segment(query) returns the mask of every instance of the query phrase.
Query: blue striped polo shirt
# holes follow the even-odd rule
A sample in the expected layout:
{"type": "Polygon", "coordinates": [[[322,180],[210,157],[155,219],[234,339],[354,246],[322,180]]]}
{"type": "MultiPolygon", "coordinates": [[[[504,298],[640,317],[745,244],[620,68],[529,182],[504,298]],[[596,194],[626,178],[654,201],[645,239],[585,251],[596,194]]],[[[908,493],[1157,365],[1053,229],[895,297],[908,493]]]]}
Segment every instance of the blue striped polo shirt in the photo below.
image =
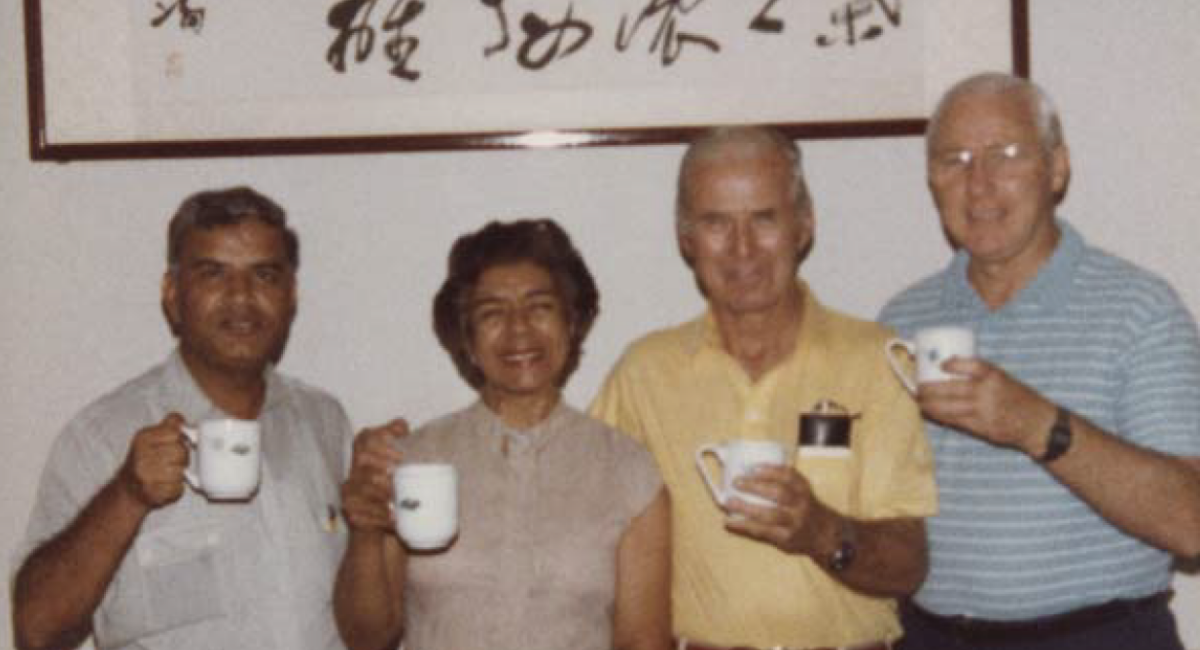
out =
{"type": "MultiPolygon", "coordinates": [[[[885,306],[879,318],[907,337],[924,326],[963,324],[976,330],[977,354],[1004,369],[1007,373],[1111,433],[1134,444],[1179,456],[1200,456],[1200,341],[1194,320],[1166,281],[1124,260],[1087,245],[1073,227],[1059,219],[1062,235],[1056,250],[1032,282],[1000,309],[991,312],[966,279],[967,255],[960,250],[947,268],[902,292],[885,306]]],[[[929,575],[915,600],[935,613],[1005,620],[1037,618],[1118,598],[1136,598],[1169,588],[1172,556],[1127,535],[1105,521],[1028,456],[927,421],[939,489],[940,512],[928,521],[931,563],[929,575]]]]}

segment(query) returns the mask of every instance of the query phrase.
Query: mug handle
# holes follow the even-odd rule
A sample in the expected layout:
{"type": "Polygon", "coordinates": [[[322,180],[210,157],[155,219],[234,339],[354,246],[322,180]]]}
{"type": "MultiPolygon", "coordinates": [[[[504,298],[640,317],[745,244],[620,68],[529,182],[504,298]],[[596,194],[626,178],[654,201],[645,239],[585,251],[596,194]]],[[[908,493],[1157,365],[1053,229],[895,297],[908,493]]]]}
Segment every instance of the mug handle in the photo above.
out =
{"type": "Polygon", "coordinates": [[[900,338],[890,338],[885,345],[885,355],[890,366],[893,372],[909,392],[915,395],[917,392],[917,386],[915,382],[908,374],[904,368],[900,366],[896,359],[894,352],[896,348],[904,348],[910,356],[916,357],[916,348],[915,344],[900,338]]]}
{"type": "Polygon", "coordinates": [[[198,477],[193,469],[196,459],[199,442],[199,433],[196,428],[184,425],[180,428],[184,435],[186,441],[191,448],[193,453],[189,453],[189,464],[184,473],[185,482],[194,490],[198,492],[203,491],[198,477]]]}
{"type": "Polygon", "coordinates": [[[704,462],[704,454],[711,453],[716,456],[723,469],[726,461],[723,445],[719,444],[709,443],[698,448],[695,454],[695,463],[707,487],[714,499],[719,505],[724,506],[724,497],[713,481],[704,462]]]}

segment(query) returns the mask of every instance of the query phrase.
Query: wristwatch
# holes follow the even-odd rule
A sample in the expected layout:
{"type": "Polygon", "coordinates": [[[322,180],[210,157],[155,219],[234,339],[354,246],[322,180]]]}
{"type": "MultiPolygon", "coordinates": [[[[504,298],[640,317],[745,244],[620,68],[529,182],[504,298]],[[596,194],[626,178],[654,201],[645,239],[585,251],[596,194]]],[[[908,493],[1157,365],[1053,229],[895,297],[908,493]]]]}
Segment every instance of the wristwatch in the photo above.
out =
{"type": "Polygon", "coordinates": [[[1070,425],[1071,412],[1063,407],[1058,405],[1054,423],[1051,428],[1045,450],[1038,461],[1043,464],[1051,463],[1066,453],[1071,446],[1073,435],[1070,425]]]}
{"type": "Polygon", "coordinates": [[[827,560],[827,565],[832,573],[841,573],[848,569],[853,562],[857,554],[857,541],[855,529],[852,522],[847,518],[843,518],[841,524],[838,544],[827,560]]]}

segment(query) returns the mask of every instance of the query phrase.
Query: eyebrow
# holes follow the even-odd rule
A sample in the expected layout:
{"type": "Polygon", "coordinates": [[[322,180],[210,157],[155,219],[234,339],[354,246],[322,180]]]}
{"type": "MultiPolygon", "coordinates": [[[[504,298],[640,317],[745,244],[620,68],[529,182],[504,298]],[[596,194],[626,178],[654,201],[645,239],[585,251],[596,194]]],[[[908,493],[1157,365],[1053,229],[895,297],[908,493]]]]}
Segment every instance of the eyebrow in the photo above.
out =
{"type": "MultiPolygon", "coordinates": [[[[181,259],[176,265],[181,268],[214,267],[233,267],[237,265],[215,257],[207,256],[200,256],[190,259],[181,259]]],[[[284,257],[275,257],[259,260],[251,263],[248,268],[255,269],[261,269],[268,268],[285,270],[289,270],[293,268],[291,263],[284,257]]]]}
{"type": "MultiPolygon", "coordinates": [[[[480,304],[492,302],[502,302],[507,301],[507,298],[494,294],[485,294],[481,295],[473,295],[469,304],[473,306],[480,304]]],[[[552,288],[536,288],[518,297],[524,299],[536,297],[547,296],[559,299],[557,291],[552,288]]]]}

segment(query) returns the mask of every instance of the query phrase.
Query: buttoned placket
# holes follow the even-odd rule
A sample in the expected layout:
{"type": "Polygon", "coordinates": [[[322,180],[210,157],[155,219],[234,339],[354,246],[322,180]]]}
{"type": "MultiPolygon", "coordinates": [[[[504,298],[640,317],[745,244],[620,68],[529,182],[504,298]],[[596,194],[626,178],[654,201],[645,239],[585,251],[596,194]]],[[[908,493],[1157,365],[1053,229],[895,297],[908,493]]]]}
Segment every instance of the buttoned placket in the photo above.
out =
{"type": "MultiPolygon", "coordinates": [[[[738,372],[734,373],[735,388],[741,412],[739,426],[736,436],[740,438],[757,439],[773,439],[771,410],[780,374],[775,370],[770,371],[756,382],[752,382],[739,367],[738,372]]],[[[731,358],[727,361],[736,365],[736,361],[731,358]]]]}
{"type": "Polygon", "coordinates": [[[537,513],[537,459],[538,451],[535,437],[528,433],[508,429],[501,424],[498,433],[504,451],[503,456],[507,467],[506,490],[513,498],[504,500],[505,508],[503,553],[504,563],[503,572],[522,577],[520,590],[512,594],[513,599],[510,604],[518,620],[526,620],[528,616],[528,606],[532,597],[531,590],[537,575],[537,554],[529,553],[528,549],[536,540],[530,537],[535,534],[531,526],[531,513],[537,513]]]}

